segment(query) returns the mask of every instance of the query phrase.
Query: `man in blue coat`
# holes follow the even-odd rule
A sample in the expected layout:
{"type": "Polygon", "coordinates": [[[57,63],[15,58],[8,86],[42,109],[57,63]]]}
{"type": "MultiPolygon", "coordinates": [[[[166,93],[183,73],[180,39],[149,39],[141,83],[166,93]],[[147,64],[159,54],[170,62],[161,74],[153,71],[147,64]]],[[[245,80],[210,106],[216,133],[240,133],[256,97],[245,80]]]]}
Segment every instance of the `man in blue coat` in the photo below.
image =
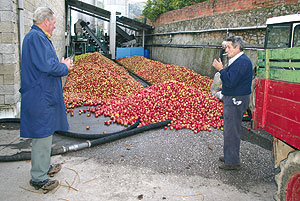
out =
{"type": "Polygon", "coordinates": [[[224,118],[224,157],[218,158],[225,163],[219,166],[220,169],[231,170],[236,170],[240,169],[240,142],[242,123],[242,118],[249,105],[250,100],[251,88],[253,73],[252,64],[249,58],[243,53],[244,43],[242,38],[238,36],[231,36],[226,39],[226,49],[229,59],[229,63],[227,68],[224,68],[220,59],[213,61],[213,65],[220,73],[220,77],[222,81],[223,106],[224,118]]]}
{"type": "Polygon", "coordinates": [[[63,95],[61,77],[68,75],[69,71],[73,69],[73,63],[69,58],[59,61],[51,40],[52,33],[55,28],[55,16],[51,9],[44,7],[40,7],[34,12],[33,21],[34,24],[29,32],[25,37],[23,42],[21,64],[21,89],[19,90],[22,96],[21,101],[21,113],[20,136],[26,138],[32,138],[31,167],[31,177],[30,184],[36,189],[41,189],[47,192],[58,186],[58,181],[48,179],[48,176],[58,172],[61,168],[61,164],[50,165],[50,161],[52,141],[52,136],[56,130],[68,130],[69,126],[67,120],[63,95]]]}

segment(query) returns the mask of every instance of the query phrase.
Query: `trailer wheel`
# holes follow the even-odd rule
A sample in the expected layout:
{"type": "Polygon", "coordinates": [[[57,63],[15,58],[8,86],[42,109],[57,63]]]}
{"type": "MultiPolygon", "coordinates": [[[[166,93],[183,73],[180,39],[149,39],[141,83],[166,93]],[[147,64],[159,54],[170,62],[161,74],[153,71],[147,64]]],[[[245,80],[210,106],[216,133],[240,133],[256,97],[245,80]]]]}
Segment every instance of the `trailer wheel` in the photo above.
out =
{"type": "Polygon", "coordinates": [[[280,163],[280,169],[281,171],[275,176],[275,180],[278,188],[274,198],[275,198],[276,201],[299,201],[300,195],[300,151],[295,151],[290,153],[289,153],[288,157],[280,163]]]}

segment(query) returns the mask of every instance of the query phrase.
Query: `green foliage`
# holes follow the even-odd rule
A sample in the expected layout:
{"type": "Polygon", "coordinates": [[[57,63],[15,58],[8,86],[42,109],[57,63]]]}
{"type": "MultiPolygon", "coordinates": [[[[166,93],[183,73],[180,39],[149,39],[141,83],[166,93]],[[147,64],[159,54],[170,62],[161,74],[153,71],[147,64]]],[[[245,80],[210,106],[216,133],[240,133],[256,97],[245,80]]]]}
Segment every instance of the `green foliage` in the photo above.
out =
{"type": "Polygon", "coordinates": [[[153,22],[160,14],[173,10],[179,9],[190,5],[203,2],[208,0],[148,0],[146,5],[143,11],[143,15],[153,22]]]}

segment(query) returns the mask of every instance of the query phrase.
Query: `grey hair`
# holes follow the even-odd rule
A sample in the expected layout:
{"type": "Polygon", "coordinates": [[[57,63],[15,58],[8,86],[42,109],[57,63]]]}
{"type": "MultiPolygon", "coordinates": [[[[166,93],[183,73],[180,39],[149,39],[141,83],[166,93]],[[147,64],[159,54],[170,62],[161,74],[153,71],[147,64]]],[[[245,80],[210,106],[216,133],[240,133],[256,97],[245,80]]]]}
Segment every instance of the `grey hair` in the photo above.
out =
{"type": "Polygon", "coordinates": [[[38,7],[35,11],[33,17],[33,23],[36,24],[40,24],[46,20],[47,19],[52,22],[54,13],[50,8],[46,7],[38,7]]]}
{"type": "Polygon", "coordinates": [[[238,44],[240,47],[240,49],[242,52],[245,46],[245,43],[242,37],[240,36],[230,36],[225,40],[227,41],[231,41],[234,48],[236,48],[238,44]]]}

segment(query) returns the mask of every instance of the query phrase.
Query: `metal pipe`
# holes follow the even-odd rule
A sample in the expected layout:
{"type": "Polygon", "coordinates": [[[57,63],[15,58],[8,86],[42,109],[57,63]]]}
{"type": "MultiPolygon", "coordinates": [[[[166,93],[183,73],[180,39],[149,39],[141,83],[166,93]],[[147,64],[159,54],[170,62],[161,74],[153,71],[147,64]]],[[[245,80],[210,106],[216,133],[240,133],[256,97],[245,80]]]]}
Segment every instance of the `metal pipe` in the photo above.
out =
{"type": "Polygon", "coordinates": [[[230,28],[226,28],[210,29],[194,31],[184,31],[170,32],[160,33],[148,34],[145,36],[154,36],[167,35],[184,34],[195,34],[202,33],[213,32],[226,31],[228,33],[230,31],[250,30],[262,29],[266,29],[266,26],[254,26],[250,27],[244,27],[230,28]]]}
{"type": "Polygon", "coordinates": [[[145,30],[143,30],[142,33],[142,47],[146,46],[145,45],[145,30]]]}
{"type": "Polygon", "coordinates": [[[115,59],[116,57],[116,11],[113,7],[110,17],[109,28],[109,50],[111,55],[111,59],[115,59]]]}
{"type": "Polygon", "coordinates": [[[66,152],[72,151],[76,151],[86,148],[91,147],[91,142],[89,141],[88,141],[81,143],[72,145],[67,147],[64,147],[63,145],[64,150],[66,150],[66,152]]]}
{"type": "Polygon", "coordinates": [[[23,4],[23,0],[18,0],[18,4],[19,16],[19,45],[20,53],[20,57],[21,59],[22,51],[22,45],[24,37],[24,16],[23,12],[24,8],[23,4]]]}
{"type": "Polygon", "coordinates": [[[166,43],[169,44],[172,42],[172,35],[170,34],[169,39],[170,40],[166,43]]]}
{"type": "MultiPolygon", "coordinates": [[[[22,57],[22,47],[24,36],[24,9],[23,0],[18,0],[18,4],[19,18],[18,16],[19,22],[19,32],[18,30],[19,34],[19,59],[23,58],[22,57]]],[[[21,101],[19,101],[21,100],[17,101],[16,105],[16,109],[17,113],[20,113],[21,101]]],[[[20,61],[19,63],[21,63],[20,61]]]]}
{"type": "MultiPolygon", "coordinates": [[[[145,46],[160,47],[167,47],[184,48],[211,48],[218,49],[222,46],[218,45],[192,45],[176,44],[145,44],[145,46]]],[[[247,46],[243,49],[245,49],[252,50],[250,49],[255,50],[264,49],[264,47],[252,46],[247,46]]]]}

